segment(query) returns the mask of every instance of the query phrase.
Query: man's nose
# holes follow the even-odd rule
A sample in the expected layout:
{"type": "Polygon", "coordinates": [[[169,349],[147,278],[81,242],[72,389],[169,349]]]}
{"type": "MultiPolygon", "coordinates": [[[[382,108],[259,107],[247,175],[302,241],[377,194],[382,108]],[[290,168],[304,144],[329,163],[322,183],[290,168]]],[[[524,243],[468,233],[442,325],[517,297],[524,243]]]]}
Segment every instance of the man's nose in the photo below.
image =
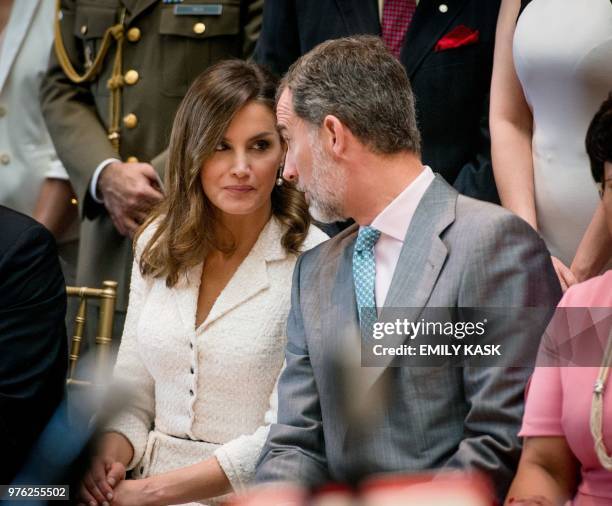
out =
{"type": "Polygon", "coordinates": [[[282,175],[285,180],[293,182],[297,181],[299,175],[298,174],[296,166],[290,153],[288,152],[286,155],[284,165],[283,173],[282,175]]]}

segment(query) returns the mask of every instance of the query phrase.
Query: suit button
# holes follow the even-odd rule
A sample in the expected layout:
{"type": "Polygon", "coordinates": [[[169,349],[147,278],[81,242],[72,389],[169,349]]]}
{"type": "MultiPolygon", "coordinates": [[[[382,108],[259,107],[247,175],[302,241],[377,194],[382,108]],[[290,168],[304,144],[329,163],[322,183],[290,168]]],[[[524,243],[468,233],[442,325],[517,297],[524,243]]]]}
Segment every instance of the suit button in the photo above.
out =
{"type": "Polygon", "coordinates": [[[5,116],[7,112],[7,110],[4,106],[0,106],[0,118],[5,116]]]}
{"type": "Polygon", "coordinates": [[[193,26],[193,32],[199,35],[204,33],[206,29],[205,23],[199,22],[193,26]]]}
{"type": "Polygon", "coordinates": [[[190,367],[190,373],[193,374],[194,374],[194,368],[192,367],[190,367]]]}
{"type": "Polygon", "coordinates": [[[132,129],[136,127],[138,123],[138,117],[133,113],[131,113],[124,116],[123,121],[124,125],[129,129],[132,129]]]}
{"type": "Polygon", "coordinates": [[[440,4],[438,8],[441,13],[445,13],[448,12],[448,6],[445,4],[440,4]]]}
{"type": "Polygon", "coordinates": [[[72,198],[71,200],[71,204],[74,205],[78,205],[78,200],[76,198],[72,198]]]}
{"type": "Polygon", "coordinates": [[[141,475],[144,471],[144,467],[142,465],[140,468],[140,473],[141,475]]]}
{"type": "Polygon", "coordinates": [[[190,349],[193,349],[194,346],[192,342],[189,343],[190,349]]]}
{"type": "Polygon", "coordinates": [[[141,36],[141,31],[138,27],[134,27],[129,29],[127,33],[127,37],[130,42],[136,42],[140,40],[141,36]]]}
{"type": "Polygon", "coordinates": [[[8,153],[4,153],[0,154],[0,163],[4,165],[8,165],[10,162],[10,157],[8,153]]]}
{"type": "Polygon", "coordinates": [[[87,25],[82,25],[80,28],[80,32],[83,36],[84,35],[87,33],[88,29],[87,25]]]}
{"type": "Polygon", "coordinates": [[[133,85],[137,83],[139,79],[139,74],[136,70],[130,69],[132,70],[129,70],[125,73],[124,78],[125,82],[129,85],[133,85]]]}
{"type": "Polygon", "coordinates": [[[126,163],[138,163],[139,161],[137,157],[133,156],[129,156],[126,160],[126,163]]]}
{"type": "Polygon", "coordinates": [[[194,396],[194,394],[193,390],[190,389],[189,394],[190,392],[190,396],[194,396]]]}

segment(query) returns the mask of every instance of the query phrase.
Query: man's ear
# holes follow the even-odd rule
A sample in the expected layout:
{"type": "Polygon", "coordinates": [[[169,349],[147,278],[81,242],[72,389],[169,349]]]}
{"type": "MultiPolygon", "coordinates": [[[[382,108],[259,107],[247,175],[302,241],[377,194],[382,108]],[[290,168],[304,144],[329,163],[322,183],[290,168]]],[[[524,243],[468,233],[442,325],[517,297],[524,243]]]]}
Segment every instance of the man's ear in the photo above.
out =
{"type": "Polygon", "coordinates": [[[328,115],[324,118],[323,125],[323,141],[327,146],[332,154],[336,157],[342,157],[346,150],[348,137],[347,136],[347,130],[345,125],[335,116],[331,115],[328,115]]]}

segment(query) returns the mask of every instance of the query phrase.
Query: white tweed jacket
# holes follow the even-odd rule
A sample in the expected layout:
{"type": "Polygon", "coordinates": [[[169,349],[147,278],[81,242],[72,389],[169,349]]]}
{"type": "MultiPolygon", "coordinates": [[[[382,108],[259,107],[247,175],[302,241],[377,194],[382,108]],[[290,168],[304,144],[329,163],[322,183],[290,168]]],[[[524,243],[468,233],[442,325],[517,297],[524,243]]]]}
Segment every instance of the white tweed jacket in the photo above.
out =
{"type": "MultiPolygon", "coordinates": [[[[128,406],[111,421],[107,429],[121,433],[132,443],[135,453],[128,467],[138,477],[146,477],[195,463],[215,455],[236,492],[244,488],[254,475],[255,464],[267,436],[269,425],[276,420],[275,385],[283,364],[287,318],[290,306],[291,281],[296,255],[287,254],[281,244],[283,225],[272,217],[262,231],[256,243],[218,298],[203,324],[196,330],[195,319],[202,264],[195,267],[173,288],[166,287],[164,279],[143,278],[138,269],[138,253],[133,267],[127,316],[114,373],[115,380],[128,387],[131,395],[128,406]]],[[[327,235],[312,226],[302,248],[307,250],[327,239],[327,235]]],[[[137,246],[138,252],[152,235],[151,226],[142,235],[137,246]]]]}

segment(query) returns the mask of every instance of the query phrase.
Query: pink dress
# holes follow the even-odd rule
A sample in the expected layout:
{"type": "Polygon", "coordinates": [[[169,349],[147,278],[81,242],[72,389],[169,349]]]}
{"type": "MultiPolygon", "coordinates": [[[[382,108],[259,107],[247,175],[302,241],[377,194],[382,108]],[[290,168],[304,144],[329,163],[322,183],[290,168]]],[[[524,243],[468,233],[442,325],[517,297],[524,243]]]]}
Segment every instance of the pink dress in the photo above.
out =
{"type": "MultiPolygon", "coordinates": [[[[581,469],[581,482],[573,502],[573,506],[612,506],[612,472],[605,470],[600,463],[596,455],[589,425],[593,386],[600,367],[537,367],[532,378],[529,388],[522,428],[519,435],[524,437],[541,436],[564,436],[570,448],[580,463],[581,469]]],[[[567,291],[559,305],[563,307],[612,307],[612,270],[608,270],[605,274],[574,286],[567,291]]],[[[605,389],[603,435],[606,448],[612,453],[612,378],[609,378],[605,389]]]]}

